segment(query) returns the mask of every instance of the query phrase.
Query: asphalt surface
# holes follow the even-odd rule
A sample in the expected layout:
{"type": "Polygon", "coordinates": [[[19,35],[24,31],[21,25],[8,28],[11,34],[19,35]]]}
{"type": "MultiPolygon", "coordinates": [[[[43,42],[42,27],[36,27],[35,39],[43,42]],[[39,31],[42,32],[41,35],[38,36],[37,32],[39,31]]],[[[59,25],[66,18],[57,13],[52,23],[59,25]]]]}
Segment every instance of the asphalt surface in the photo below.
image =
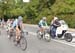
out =
{"type": "MultiPolygon", "coordinates": [[[[24,51],[21,50],[18,46],[16,47],[11,40],[8,39],[7,34],[5,30],[6,29],[2,29],[1,31],[0,40],[0,53],[75,53],[75,47],[70,46],[66,44],[61,43],[56,41],[51,40],[50,42],[46,42],[43,40],[41,40],[37,39],[37,36],[33,34],[29,33],[29,34],[25,36],[27,40],[27,49],[24,51]]],[[[38,30],[36,27],[30,26],[25,26],[25,29],[23,30],[27,30],[25,31],[36,33],[37,29],[38,30]]],[[[65,40],[61,40],[59,41],[63,41],[65,40]]]]}

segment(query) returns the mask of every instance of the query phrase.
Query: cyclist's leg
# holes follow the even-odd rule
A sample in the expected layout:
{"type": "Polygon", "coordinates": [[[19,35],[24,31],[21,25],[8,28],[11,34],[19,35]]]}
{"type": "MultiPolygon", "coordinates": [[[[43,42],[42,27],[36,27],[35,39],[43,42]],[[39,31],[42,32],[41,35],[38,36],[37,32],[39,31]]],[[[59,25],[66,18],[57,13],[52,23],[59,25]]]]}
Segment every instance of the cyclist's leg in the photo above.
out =
{"type": "Polygon", "coordinates": [[[39,26],[39,30],[42,34],[43,30],[43,27],[41,26],[39,26]]]}
{"type": "Polygon", "coordinates": [[[12,37],[11,36],[10,34],[13,32],[14,28],[10,27],[8,29],[8,38],[12,37]]]}
{"type": "Polygon", "coordinates": [[[40,31],[40,34],[43,39],[43,34],[44,30],[43,27],[39,27],[40,31]]]}
{"type": "Polygon", "coordinates": [[[20,38],[20,34],[21,36],[20,32],[21,32],[18,27],[17,25],[16,27],[16,40],[17,42],[20,38]]]}
{"type": "Polygon", "coordinates": [[[10,38],[10,35],[11,29],[8,25],[7,28],[8,38],[10,38]]]}
{"type": "Polygon", "coordinates": [[[41,26],[40,30],[43,34],[44,31],[44,28],[42,27],[41,26]]]}

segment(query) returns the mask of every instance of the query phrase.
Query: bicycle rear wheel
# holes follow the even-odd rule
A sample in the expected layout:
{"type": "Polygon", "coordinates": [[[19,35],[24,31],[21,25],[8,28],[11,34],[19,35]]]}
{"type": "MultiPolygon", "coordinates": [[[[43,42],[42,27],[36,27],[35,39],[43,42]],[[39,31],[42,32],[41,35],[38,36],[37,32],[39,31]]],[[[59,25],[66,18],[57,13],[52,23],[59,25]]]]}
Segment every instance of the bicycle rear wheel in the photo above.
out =
{"type": "Polygon", "coordinates": [[[27,46],[27,42],[26,38],[22,36],[20,40],[20,44],[19,42],[20,47],[23,51],[26,50],[27,46]]]}

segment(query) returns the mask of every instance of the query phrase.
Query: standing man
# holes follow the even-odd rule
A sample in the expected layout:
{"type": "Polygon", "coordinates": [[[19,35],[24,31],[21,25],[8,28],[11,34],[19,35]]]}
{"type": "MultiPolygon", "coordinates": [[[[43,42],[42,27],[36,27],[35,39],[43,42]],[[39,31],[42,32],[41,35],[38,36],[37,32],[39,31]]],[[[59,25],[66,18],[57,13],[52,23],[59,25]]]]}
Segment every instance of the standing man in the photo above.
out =
{"type": "Polygon", "coordinates": [[[51,20],[50,32],[52,38],[55,38],[56,36],[56,30],[58,26],[60,26],[59,20],[58,17],[54,17],[52,21],[51,20]]]}

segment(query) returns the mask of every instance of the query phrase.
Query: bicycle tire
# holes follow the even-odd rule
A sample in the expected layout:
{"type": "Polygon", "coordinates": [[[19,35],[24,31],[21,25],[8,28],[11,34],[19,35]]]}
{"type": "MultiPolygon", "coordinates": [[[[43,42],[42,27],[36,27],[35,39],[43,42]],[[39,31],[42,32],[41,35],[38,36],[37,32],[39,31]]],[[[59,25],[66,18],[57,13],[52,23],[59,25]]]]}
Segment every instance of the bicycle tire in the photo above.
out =
{"type": "Polygon", "coordinates": [[[15,42],[16,38],[16,34],[14,33],[12,33],[12,37],[11,38],[12,42],[15,42]]]}
{"type": "Polygon", "coordinates": [[[43,34],[42,36],[38,30],[37,32],[37,37],[38,39],[42,39],[43,38],[43,34]]]}
{"type": "Polygon", "coordinates": [[[47,33],[44,35],[44,38],[46,42],[50,42],[51,38],[49,34],[47,35],[49,36],[45,36],[47,33]]]}
{"type": "Polygon", "coordinates": [[[20,44],[19,42],[20,47],[23,51],[26,50],[27,46],[27,42],[26,38],[22,36],[20,40],[20,44]]]}

